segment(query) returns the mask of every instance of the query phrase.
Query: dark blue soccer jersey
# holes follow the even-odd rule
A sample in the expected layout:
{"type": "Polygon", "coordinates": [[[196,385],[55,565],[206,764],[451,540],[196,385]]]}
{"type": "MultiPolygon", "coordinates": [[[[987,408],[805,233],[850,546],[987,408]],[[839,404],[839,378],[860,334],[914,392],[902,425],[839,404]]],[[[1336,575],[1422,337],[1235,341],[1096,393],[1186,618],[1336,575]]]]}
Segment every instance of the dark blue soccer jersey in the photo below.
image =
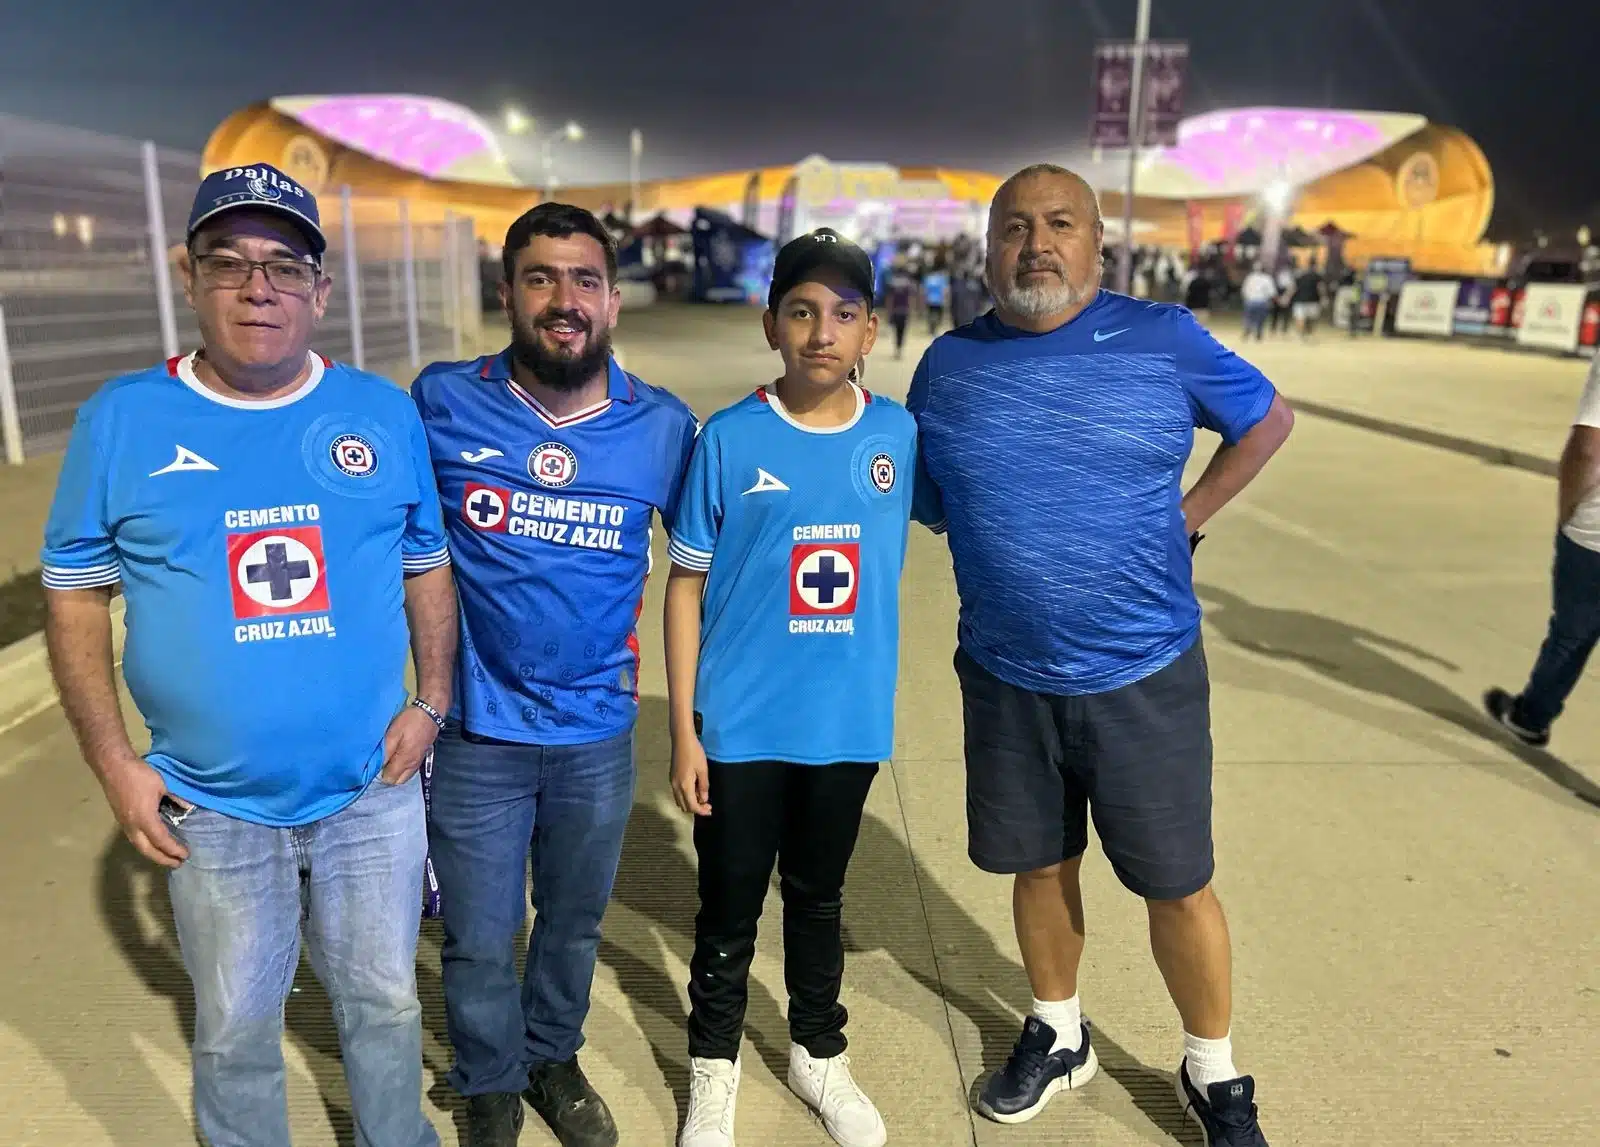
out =
{"type": "Polygon", "coordinates": [[[1032,691],[1068,695],[1104,692],[1139,680],[1171,662],[1192,644],[1201,624],[1181,503],[1181,478],[1199,426],[1234,444],[1268,412],[1276,391],[1258,369],[1217,342],[1186,309],[1103,291],[1077,317],[1053,331],[1036,335],[1005,326],[992,312],[934,341],[916,369],[907,403],[920,428],[916,519],[948,533],[961,605],[959,637],[963,649],[996,677],[1032,691]]]}
{"type": "Polygon", "coordinates": [[[707,573],[695,704],[703,725],[701,741],[710,759],[727,762],[777,760],[807,764],[884,760],[892,754],[898,643],[898,591],[907,537],[915,454],[916,425],[900,404],[858,389],[859,413],[845,426],[823,429],[804,426],[790,418],[775,395],[764,389],[711,417],[700,434],[668,553],[676,564],[707,573]]]}
{"type": "Polygon", "coordinates": [[[461,605],[462,646],[452,713],[471,732],[498,739],[537,744],[579,744],[605,739],[631,727],[637,715],[639,659],[636,625],[649,568],[653,513],[670,528],[698,423],[689,408],[668,392],[647,385],[610,362],[607,398],[590,409],[557,419],[513,382],[507,353],[462,363],[438,363],[424,371],[411,388],[427,434],[440,492],[461,605]]]}
{"type": "Polygon", "coordinates": [[[46,528],[42,579],[49,589],[77,589],[121,583],[127,606],[123,675],[152,736],[149,761],[177,797],[246,821],[278,826],[306,824],[332,814],[356,799],[381,768],[386,727],[404,704],[408,641],[402,578],[449,562],[423,429],[404,391],[384,379],[314,356],[306,383],[291,395],[268,401],[233,400],[213,392],[196,378],[191,356],[111,381],[79,410],[46,528]]]}

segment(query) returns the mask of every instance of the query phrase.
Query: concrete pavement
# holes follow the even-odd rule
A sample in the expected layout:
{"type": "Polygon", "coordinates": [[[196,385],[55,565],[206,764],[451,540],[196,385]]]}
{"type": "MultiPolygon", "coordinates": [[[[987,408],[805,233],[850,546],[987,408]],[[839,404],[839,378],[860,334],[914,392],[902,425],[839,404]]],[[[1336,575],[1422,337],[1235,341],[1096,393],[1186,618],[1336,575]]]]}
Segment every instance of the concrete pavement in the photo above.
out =
{"type": "MultiPolygon", "coordinates": [[[[1237,1061],[1258,1077],[1264,1125],[1276,1145],[1574,1144],[1590,1141],[1600,1118],[1593,1068],[1600,1060],[1600,810],[1570,793],[1600,777],[1600,698],[1586,679],[1556,733],[1555,757],[1513,749],[1476,717],[1476,695],[1489,683],[1519,686],[1543,632],[1555,491],[1547,476],[1311,414],[1270,469],[1212,528],[1197,558],[1214,692],[1219,887],[1235,939],[1237,1061]]],[[[1029,995],[1010,933],[1008,882],[975,872],[965,859],[958,696],[952,671],[954,594],[944,542],[915,529],[907,566],[896,757],[875,786],[846,896],[852,1049],[858,1077],[884,1110],[893,1143],[909,1145],[1153,1144],[1183,1139],[1171,1087],[1179,1029],[1147,951],[1142,908],[1121,890],[1096,849],[1084,866],[1091,935],[1081,988],[1106,1073],[1020,1128],[973,1120],[966,1102],[980,1075],[1003,1059],[1029,995]]],[[[189,1141],[186,985],[158,878],[122,842],[54,709],[0,734],[0,842],[12,927],[0,955],[0,1143],[161,1146],[189,1141]]],[[[695,899],[688,826],[668,799],[657,577],[645,608],[638,797],[602,953],[584,1064],[617,1113],[625,1144],[670,1144],[685,1097],[684,986],[695,899]]],[[[1392,341],[1349,343],[1331,334],[1314,346],[1269,343],[1249,351],[1293,398],[1555,458],[1583,376],[1582,364],[1392,341]]],[[[623,321],[629,367],[709,413],[776,372],[751,310],[641,310],[623,321]]],[[[823,1147],[828,1138],[784,1088],[781,951],[774,894],[754,971],[739,1141],[823,1147]]],[[[288,1010],[291,1106],[302,1144],[351,1142],[328,1005],[306,968],[288,1010]]],[[[454,1142],[437,968],[438,931],[427,929],[417,965],[428,1023],[425,1074],[447,1142],[454,1142]]],[[[915,355],[895,364],[884,346],[873,357],[867,385],[902,396],[915,355]]],[[[532,1120],[523,1144],[554,1143],[532,1120]]]]}

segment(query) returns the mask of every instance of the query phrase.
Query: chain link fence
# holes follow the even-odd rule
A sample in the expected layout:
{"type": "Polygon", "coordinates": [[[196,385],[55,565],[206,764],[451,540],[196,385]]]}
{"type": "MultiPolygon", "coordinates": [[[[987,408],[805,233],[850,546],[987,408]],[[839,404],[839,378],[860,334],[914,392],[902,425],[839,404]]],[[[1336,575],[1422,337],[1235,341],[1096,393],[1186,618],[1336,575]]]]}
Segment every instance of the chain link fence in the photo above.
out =
{"type": "MultiPolygon", "coordinates": [[[[8,462],[63,447],[79,406],[108,380],[199,346],[199,333],[174,266],[201,169],[200,156],[127,139],[0,115],[0,433],[8,462]]],[[[327,356],[407,382],[420,364],[464,356],[477,350],[482,323],[476,243],[470,218],[446,216],[444,223],[412,221],[408,202],[352,196],[347,189],[328,189],[318,196],[323,226],[331,244],[323,262],[336,283],[315,347],[327,356]]]]}

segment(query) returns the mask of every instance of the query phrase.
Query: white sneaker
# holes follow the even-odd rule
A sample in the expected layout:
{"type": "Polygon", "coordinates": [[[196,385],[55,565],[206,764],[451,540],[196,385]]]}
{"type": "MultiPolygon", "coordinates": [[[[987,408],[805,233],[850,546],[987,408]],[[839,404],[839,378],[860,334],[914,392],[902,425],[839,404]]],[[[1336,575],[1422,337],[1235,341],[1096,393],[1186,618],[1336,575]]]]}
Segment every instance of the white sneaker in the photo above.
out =
{"type": "Polygon", "coordinates": [[[854,1081],[849,1070],[849,1058],[845,1054],[823,1059],[814,1058],[798,1045],[791,1045],[788,1084],[798,1097],[819,1114],[828,1133],[842,1147],[883,1147],[887,1138],[886,1126],[875,1106],[854,1081]]]}
{"type": "Polygon", "coordinates": [[[691,1074],[689,1104],[678,1147],[734,1147],[734,1128],[736,1101],[741,1072],[739,1060],[709,1059],[695,1057],[690,1060],[691,1074]]]}

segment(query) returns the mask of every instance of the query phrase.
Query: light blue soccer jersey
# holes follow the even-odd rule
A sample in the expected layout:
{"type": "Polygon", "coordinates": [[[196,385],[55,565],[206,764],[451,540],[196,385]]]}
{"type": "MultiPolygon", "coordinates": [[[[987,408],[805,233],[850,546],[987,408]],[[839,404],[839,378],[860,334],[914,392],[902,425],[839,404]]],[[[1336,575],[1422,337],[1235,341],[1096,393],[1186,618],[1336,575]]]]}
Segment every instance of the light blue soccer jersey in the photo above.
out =
{"type": "Polygon", "coordinates": [[[80,408],[46,528],[42,581],[53,590],[121,584],[127,605],[123,675],[153,738],[149,759],[177,797],[236,818],[274,826],[300,825],[326,817],[356,799],[382,766],[385,728],[404,704],[408,641],[402,574],[426,572],[449,561],[423,429],[404,391],[383,379],[315,356],[307,382],[291,395],[264,403],[227,399],[206,388],[194,374],[192,356],[116,379],[80,408]]]}
{"type": "Polygon", "coordinates": [[[434,364],[417,379],[412,392],[427,432],[449,535],[460,601],[462,642],[452,714],[472,733],[512,742],[554,745],[592,743],[631,728],[637,716],[640,661],[636,627],[649,567],[653,514],[671,529],[698,423],[689,408],[669,392],[649,386],[610,361],[607,397],[590,409],[557,418],[513,382],[509,353],[464,362],[434,364]]]}
{"type": "Polygon", "coordinates": [[[803,426],[790,417],[775,394],[764,388],[708,420],[694,452],[669,550],[673,563],[707,573],[695,704],[706,754],[721,762],[772,760],[809,764],[882,760],[891,756],[898,647],[898,596],[912,494],[916,431],[912,418],[900,404],[858,389],[859,411],[847,425],[825,430],[803,426]]]}
{"type": "Polygon", "coordinates": [[[1078,316],[1052,332],[1034,334],[1005,326],[992,312],[935,340],[917,366],[906,404],[920,425],[916,519],[948,534],[961,606],[958,640],[972,658],[1003,681],[1037,692],[1066,695],[1098,693],[1130,684],[1166,666],[1192,644],[1201,624],[1182,509],[1181,478],[1199,426],[1234,444],[1266,415],[1276,394],[1272,384],[1253,365],[1218,343],[1186,309],[1103,291],[1078,316]]]}

